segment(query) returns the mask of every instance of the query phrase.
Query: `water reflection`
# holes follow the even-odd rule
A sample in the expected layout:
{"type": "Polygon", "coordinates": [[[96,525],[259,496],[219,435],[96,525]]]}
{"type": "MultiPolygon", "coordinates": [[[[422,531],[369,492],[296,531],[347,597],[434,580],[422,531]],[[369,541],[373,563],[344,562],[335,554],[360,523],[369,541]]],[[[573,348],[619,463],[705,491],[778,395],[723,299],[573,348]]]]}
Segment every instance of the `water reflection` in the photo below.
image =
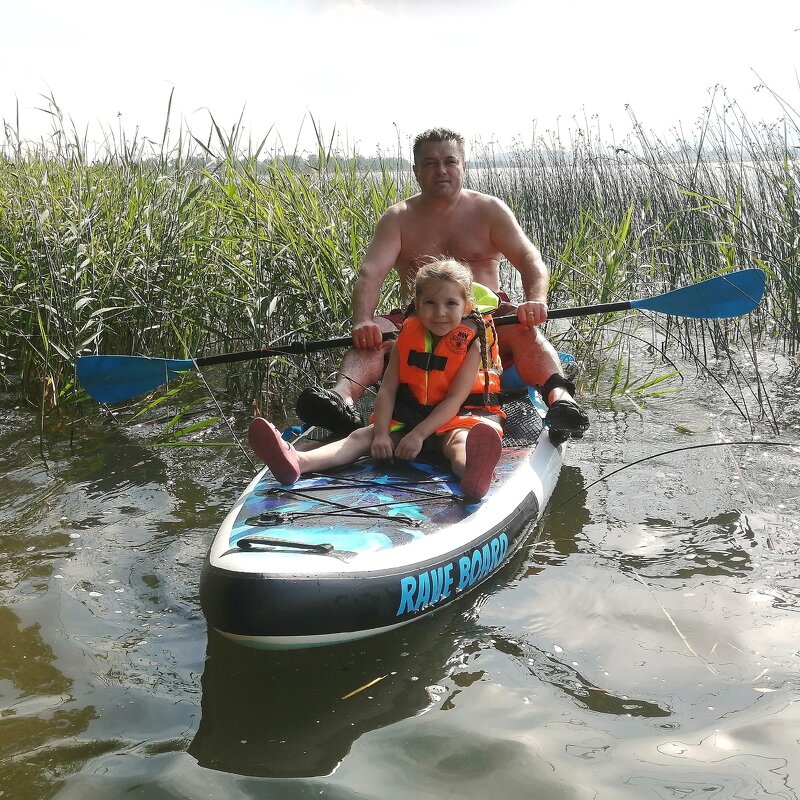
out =
{"type": "Polygon", "coordinates": [[[572,665],[552,654],[534,646],[518,638],[512,639],[496,631],[493,635],[493,645],[496,650],[509,656],[531,673],[537,680],[547,683],[559,689],[586,709],[598,713],[636,717],[656,718],[670,716],[671,710],[653,702],[628,696],[619,696],[595,684],[572,665]]]}
{"type": "Polygon", "coordinates": [[[51,797],[69,774],[87,771],[87,763],[103,755],[123,751],[144,740],[143,747],[163,747],[162,740],[187,724],[169,725],[197,686],[183,665],[199,654],[206,641],[191,641],[191,615],[199,616],[196,583],[205,543],[219,516],[214,504],[230,502],[234,492],[219,492],[220,476],[231,476],[234,470],[219,468],[225,454],[164,453],[145,446],[127,431],[91,421],[74,441],[49,433],[41,455],[36,429],[0,430],[0,518],[4,531],[0,568],[0,797],[18,799],[51,797]],[[157,525],[185,507],[192,509],[191,523],[180,520],[182,536],[158,536],[157,525]],[[206,488],[213,501],[199,504],[189,479],[195,475],[200,484],[205,466],[219,476],[206,488]],[[181,479],[180,486],[173,486],[173,475],[181,479]],[[142,689],[146,684],[153,702],[142,689]]]}
{"type": "MultiPolygon", "coordinates": [[[[154,450],[145,440],[148,431],[86,425],[76,436],[75,449],[50,434],[43,466],[34,419],[0,420],[0,522],[5,530],[0,572],[0,788],[3,798],[222,797],[449,797],[553,797],[782,796],[791,777],[782,764],[797,737],[798,585],[798,475],[795,453],[746,451],[737,460],[738,484],[727,463],[706,451],[658,467],[639,467],[584,491],[604,471],[684,440],[676,428],[675,400],[652,400],[645,416],[598,414],[585,441],[569,445],[566,465],[545,520],[507,567],[478,592],[434,616],[390,635],[350,646],[295,653],[257,653],[206,634],[195,592],[203,553],[220,520],[249,477],[249,466],[229,450],[154,450]],[[269,784],[258,776],[290,778],[269,784]]],[[[678,418],[712,422],[732,436],[730,416],[688,401],[678,418]]]]}
{"type": "Polygon", "coordinates": [[[620,569],[632,569],[652,580],[676,578],[686,580],[700,576],[731,576],[744,577],[752,571],[751,555],[748,551],[754,547],[754,537],[745,517],[738,511],[726,511],[710,517],[683,523],[658,518],[646,517],[641,525],[642,537],[641,554],[618,554],[620,569]]]}
{"type": "Polygon", "coordinates": [[[24,787],[24,793],[7,796],[44,796],[52,787],[54,774],[79,770],[91,754],[83,747],[76,747],[71,740],[88,729],[89,725],[98,716],[94,706],[65,708],[75,702],[71,694],[74,682],[56,668],[54,653],[42,638],[39,624],[23,628],[19,617],[8,608],[0,607],[0,698],[0,795],[5,795],[6,787],[24,787]]]}
{"type": "Polygon", "coordinates": [[[243,775],[269,777],[307,777],[329,775],[348,754],[353,743],[364,734],[418,714],[437,700],[435,684],[446,675],[456,636],[453,629],[460,612],[444,609],[402,629],[356,643],[294,651],[260,651],[239,646],[210,629],[206,662],[202,680],[202,719],[189,751],[203,767],[243,775]]]}
{"type": "Polygon", "coordinates": [[[158,453],[145,443],[140,443],[125,429],[114,426],[84,431],[84,435],[93,437],[80,443],[81,453],[79,458],[66,459],[58,463],[58,475],[69,484],[81,487],[87,499],[101,497],[105,499],[119,497],[133,487],[162,486],[168,481],[167,466],[158,453]]]}
{"type": "Polygon", "coordinates": [[[591,513],[586,504],[585,479],[581,470],[577,467],[565,464],[562,468],[556,488],[540,524],[546,542],[550,543],[551,552],[561,557],[555,560],[560,564],[569,556],[580,550],[580,537],[586,527],[591,521],[591,513]]]}
{"type": "MultiPolygon", "coordinates": [[[[560,562],[579,548],[576,539],[589,512],[577,502],[555,518],[551,516],[510,564],[476,593],[449,607],[397,631],[353,644],[296,651],[270,652],[244,648],[210,630],[202,687],[202,718],[189,751],[203,767],[241,775],[267,777],[308,777],[329,775],[346,758],[354,742],[367,733],[414,716],[434,706],[444,711],[454,707],[455,697],[486,677],[482,670],[464,670],[473,642],[476,655],[483,641],[494,641],[496,648],[520,661],[539,679],[556,686],[588,706],[611,713],[636,713],[648,716],[665,716],[668,712],[644,701],[618,699],[591,685],[571,669],[529,646],[521,647],[478,623],[481,608],[492,595],[507,588],[510,582],[541,571],[549,562],[560,562]],[[528,549],[540,535],[545,554],[537,552],[535,563],[529,563],[528,549]]],[[[566,468],[558,492],[563,497],[578,495],[583,484],[579,470],[566,468]]]]}

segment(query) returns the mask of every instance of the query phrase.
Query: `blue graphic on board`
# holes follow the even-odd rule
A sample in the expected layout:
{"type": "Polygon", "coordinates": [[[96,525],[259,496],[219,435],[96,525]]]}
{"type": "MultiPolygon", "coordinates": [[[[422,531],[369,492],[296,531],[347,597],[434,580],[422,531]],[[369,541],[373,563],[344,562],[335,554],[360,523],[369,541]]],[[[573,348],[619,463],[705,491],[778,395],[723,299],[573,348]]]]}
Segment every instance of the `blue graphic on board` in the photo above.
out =
{"type": "Polygon", "coordinates": [[[444,524],[465,518],[468,510],[460,496],[457,480],[451,473],[423,464],[380,464],[367,460],[323,475],[307,475],[291,487],[282,487],[267,473],[245,500],[232,529],[229,543],[233,548],[240,539],[259,535],[304,544],[331,544],[338,553],[353,554],[390,548],[416,540],[430,532],[425,526],[444,524]]]}
{"type": "MultiPolygon", "coordinates": [[[[481,505],[466,503],[461,495],[457,479],[450,472],[428,464],[399,462],[381,464],[368,459],[326,474],[304,476],[291,487],[280,486],[267,472],[244,502],[231,531],[229,546],[234,547],[240,539],[261,535],[268,538],[312,545],[330,544],[342,557],[399,546],[429,535],[447,525],[460,522],[481,505]]],[[[498,477],[512,470],[524,453],[507,451],[496,469],[498,477]]]]}
{"type": "MultiPolygon", "coordinates": [[[[377,462],[367,458],[353,464],[324,473],[305,475],[293,486],[281,486],[266,472],[244,501],[231,530],[229,546],[234,547],[243,538],[263,537],[296,545],[331,544],[338,556],[347,559],[361,553],[397,547],[430,535],[447,526],[460,522],[479,508],[482,502],[468,503],[462,496],[458,480],[446,467],[420,462],[377,462]]],[[[509,411],[503,455],[496,469],[496,481],[483,502],[489,501],[495,490],[530,452],[541,429],[541,419],[547,411],[535,390],[525,387],[509,407],[516,408],[516,418],[509,411]]],[[[415,609],[446,591],[448,576],[438,574],[419,579],[423,582],[414,589],[407,581],[406,590],[415,609]],[[430,595],[425,587],[426,580],[430,586],[430,595]]],[[[496,568],[490,550],[488,557],[476,556],[490,571],[496,568]]],[[[461,564],[452,567],[456,588],[461,584],[461,564]]],[[[514,384],[516,369],[504,372],[504,381],[514,384]]]]}

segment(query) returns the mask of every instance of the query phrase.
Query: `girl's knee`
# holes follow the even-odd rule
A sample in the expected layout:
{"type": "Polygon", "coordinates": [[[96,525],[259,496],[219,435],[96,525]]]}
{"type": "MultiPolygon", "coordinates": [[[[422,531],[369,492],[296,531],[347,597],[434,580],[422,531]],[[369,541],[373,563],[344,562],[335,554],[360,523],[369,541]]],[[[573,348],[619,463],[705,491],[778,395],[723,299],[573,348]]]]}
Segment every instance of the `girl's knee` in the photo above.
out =
{"type": "Polygon", "coordinates": [[[372,442],[374,434],[373,426],[370,426],[359,428],[349,434],[348,438],[353,442],[365,446],[369,447],[372,442]]]}
{"type": "Polygon", "coordinates": [[[464,428],[458,428],[445,433],[442,440],[442,450],[445,457],[451,457],[454,451],[464,447],[468,430],[464,428]]]}

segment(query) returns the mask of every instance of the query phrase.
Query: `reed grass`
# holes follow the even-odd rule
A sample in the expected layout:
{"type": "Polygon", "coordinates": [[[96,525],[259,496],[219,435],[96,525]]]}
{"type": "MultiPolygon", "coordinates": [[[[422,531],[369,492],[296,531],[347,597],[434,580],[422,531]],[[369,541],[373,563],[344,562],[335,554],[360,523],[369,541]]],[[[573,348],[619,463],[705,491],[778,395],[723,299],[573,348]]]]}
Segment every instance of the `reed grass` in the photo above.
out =
{"type": "MultiPolygon", "coordinates": [[[[202,140],[183,130],[175,145],[111,134],[93,155],[51,98],[53,134],[39,143],[28,142],[9,124],[0,157],[0,387],[18,392],[45,413],[81,399],[73,378],[74,357],[81,353],[114,353],[177,357],[250,349],[292,338],[317,339],[348,333],[352,284],[378,217],[387,206],[415,190],[410,172],[399,168],[400,156],[366,170],[354,154],[340,154],[318,132],[319,150],[311,159],[263,152],[263,143],[244,142],[239,124],[227,132],[214,125],[202,140]]],[[[753,124],[727,99],[722,109],[714,102],[690,137],[678,131],[658,140],[636,122],[624,142],[609,144],[588,124],[570,131],[567,142],[555,133],[501,153],[474,144],[468,185],[506,200],[552,267],[553,308],[645,296],[743,267],[761,265],[768,273],[768,300],[745,320],[692,322],[672,318],[651,321],[649,339],[654,352],[689,354],[704,366],[726,360],[735,348],[751,354],[757,375],[757,346],[770,345],[794,354],[799,343],[800,166],[797,160],[800,118],[788,105],[781,124],[753,124]]],[[[611,326],[609,318],[585,316],[563,331],[568,347],[589,363],[595,390],[604,374],[611,393],[662,391],[673,366],[645,375],[633,375],[625,365],[625,342],[642,328],[629,319],[611,326]]],[[[213,380],[233,397],[279,412],[301,372],[322,381],[334,370],[340,354],[332,351],[299,362],[276,358],[215,369],[213,380]]],[[[397,285],[389,283],[382,302],[397,304],[397,285]]]]}

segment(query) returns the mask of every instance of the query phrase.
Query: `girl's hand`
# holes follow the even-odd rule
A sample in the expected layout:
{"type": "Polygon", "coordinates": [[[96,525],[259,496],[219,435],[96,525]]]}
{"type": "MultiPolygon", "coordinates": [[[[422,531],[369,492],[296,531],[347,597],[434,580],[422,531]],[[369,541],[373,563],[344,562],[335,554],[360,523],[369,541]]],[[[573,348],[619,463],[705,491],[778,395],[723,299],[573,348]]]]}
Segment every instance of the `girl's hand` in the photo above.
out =
{"type": "Polygon", "coordinates": [[[371,454],[375,459],[387,460],[392,458],[393,452],[393,444],[390,436],[386,434],[380,435],[375,433],[371,448],[371,454]]]}
{"type": "Polygon", "coordinates": [[[402,438],[395,449],[395,457],[406,460],[412,460],[418,455],[422,447],[425,438],[419,434],[414,430],[412,430],[402,438]]]}

